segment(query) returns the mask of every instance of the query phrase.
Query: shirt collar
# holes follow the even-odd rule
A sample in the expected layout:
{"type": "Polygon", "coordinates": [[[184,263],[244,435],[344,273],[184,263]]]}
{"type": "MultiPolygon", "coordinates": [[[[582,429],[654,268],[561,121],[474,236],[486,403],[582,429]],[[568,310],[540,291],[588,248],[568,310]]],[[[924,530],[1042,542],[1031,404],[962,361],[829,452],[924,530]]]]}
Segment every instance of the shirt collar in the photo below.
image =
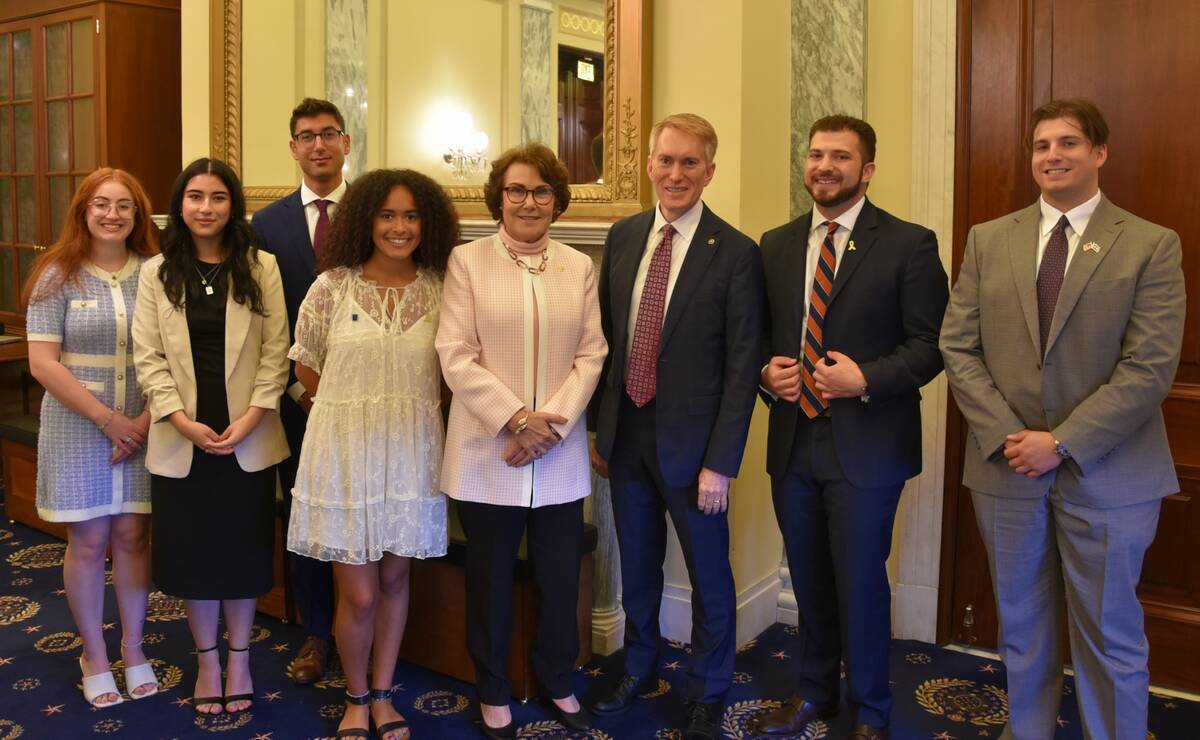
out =
{"type": "Polygon", "coordinates": [[[1047,203],[1043,197],[1039,197],[1039,204],[1041,212],[1040,234],[1046,236],[1052,231],[1062,216],[1066,216],[1073,232],[1077,235],[1082,235],[1087,226],[1101,199],[1101,192],[1097,190],[1097,193],[1086,201],[1064,213],[1047,203]]]}
{"type": "MultiPolygon", "coordinates": [[[[839,216],[832,220],[840,226],[848,232],[852,232],[859,216],[866,202],[866,198],[864,194],[853,206],[839,216]]],[[[828,227],[821,227],[826,220],[814,206],[812,214],[812,222],[810,225],[810,235],[818,229],[828,227]]]]}
{"type": "MultiPolygon", "coordinates": [[[[318,195],[308,187],[306,183],[302,181],[300,189],[302,205],[306,206],[322,197],[318,195]]],[[[341,183],[330,193],[323,198],[335,204],[339,203],[347,189],[347,184],[344,177],[341,183]]]]}
{"type": "MultiPolygon", "coordinates": [[[[690,243],[698,226],[703,210],[703,201],[698,201],[688,211],[671,223],[678,234],[690,243]]],[[[655,217],[651,233],[656,235],[668,222],[662,213],[660,208],[655,206],[655,217]]]]}

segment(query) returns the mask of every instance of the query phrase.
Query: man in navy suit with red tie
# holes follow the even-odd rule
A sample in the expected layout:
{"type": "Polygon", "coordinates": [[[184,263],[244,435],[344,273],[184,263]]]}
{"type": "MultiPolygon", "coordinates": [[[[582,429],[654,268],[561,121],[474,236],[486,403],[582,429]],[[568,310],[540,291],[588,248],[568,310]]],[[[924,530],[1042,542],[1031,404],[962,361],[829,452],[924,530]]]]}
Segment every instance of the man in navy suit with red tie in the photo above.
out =
{"type": "MultiPolygon", "coordinates": [[[[276,256],[282,279],[290,327],[294,332],[299,308],[316,276],[322,243],[328,231],[331,214],[347,189],[341,170],[351,145],[342,114],[332,102],[307,97],[293,110],[289,124],[290,148],[303,173],[303,182],[296,191],[255,213],[251,223],[259,238],[259,247],[276,256]]],[[[320,679],[326,669],[332,647],[333,585],[331,564],[290,553],[295,601],[308,634],[298,654],[288,665],[288,674],[296,683],[307,684],[320,679]]],[[[277,467],[284,494],[284,511],[287,516],[311,400],[310,394],[292,373],[281,406],[281,414],[292,455],[277,467]]]]}
{"type": "Polygon", "coordinates": [[[893,523],[903,484],[921,470],[920,389],[943,369],[937,343],[949,288],[933,232],[877,209],[864,195],[875,170],[875,133],[867,122],[847,116],[829,116],[811,126],[804,181],[815,209],[765,234],[761,242],[769,306],[762,383],[770,407],[767,466],[799,612],[798,684],[793,698],[759,721],[757,731],[767,735],[806,735],[840,710],[840,666],[845,666],[848,704],[855,717],[848,738],[869,740],[887,737],[892,697],[889,685],[890,591],[885,566],[890,550],[893,523]]]}
{"type": "Polygon", "coordinates": [[[728,506],[729,480],[738,473],[756,395],[762,315],[762,263],[754,242],[718,217],[700,199],[715,170],[716,133],[707,121],[691,113],[664,118],[651,132],[648,172],[659,200],[656,208],[615,223],[607,237],[599,282],[602,325],[610,349],[593,403],[594,463],[601,475],[611,471],[613,510],[621,556],[626,655],[625,674],[591,705],[599,715],[623,711],[652,684],[657,668],[667,515],[672,519],[686,561],[692,588],[692,652],[685,691],[689,706],[685,740],[705,740],[719,737],[724,698],[732,682],[736,608],[729,554],[728,506]]]}

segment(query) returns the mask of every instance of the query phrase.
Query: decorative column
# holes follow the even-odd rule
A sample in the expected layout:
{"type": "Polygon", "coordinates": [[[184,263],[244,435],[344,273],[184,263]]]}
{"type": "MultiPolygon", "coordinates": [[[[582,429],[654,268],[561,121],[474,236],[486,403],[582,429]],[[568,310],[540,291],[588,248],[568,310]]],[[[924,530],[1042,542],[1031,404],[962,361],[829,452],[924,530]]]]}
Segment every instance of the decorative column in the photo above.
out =
{"type": "Polygon", "coordinates": [[[864,109],[865,23],[864,0],[792,0],[792,77],[791,120],[792,124],[791,217],[795,218],[811,208],[812,202],[804,186],[803,176],[809,129],[814,121],[826,115],[840,113],[861,117],[864,109]]]}
{"type": "Polygon", "coordinates": [[[352,138],[352,148],[346,160],[348,180],[366,171],[368,144],[367,110],[368,50],[368,0],[326,0],[325,26],[326,42],[325,81],[326,98],[339,107],[345,119],[346,131],[352,138]]]}
{"type": "MultiPolygon", "coordinates": [[[[913,7],[913,33],[912,220],[936,231],[942,263],[950,274],[953,230],[957,19],[955,0],[918,0],[913,7]]],[[[909,482],[899,505],[897,529],[903,533],[894,601],[893,630],[895,637],[933,642],[936,636],[943,492],[955,490],[959,481],[945,481],[945,460],[948,390],[945,375],[941,374],[923,390],[921,407],[922,429],[923,473],[909,482]]]]}
{"type": "Polygon", "coordinates": [[[624,645],[624,614],[620,599],[621,590],[620,557],[614,522],[609,481],[592,473],[592,494],[585,503],[585,519],[597,527],[598,541],[593,560],[592,651],[597,654],[610,655],[624,645]]]}
{"type": "Polygon", "coordinates": [[[521,7],[521,85],[520,89],[521,109],[521,139],[523,143],[536,141],[551,144],[550,130],[551,120],[550,111],[551,91],[551,29],[550,18],[554,5],[548,0],[523,0],[521,7]]]}

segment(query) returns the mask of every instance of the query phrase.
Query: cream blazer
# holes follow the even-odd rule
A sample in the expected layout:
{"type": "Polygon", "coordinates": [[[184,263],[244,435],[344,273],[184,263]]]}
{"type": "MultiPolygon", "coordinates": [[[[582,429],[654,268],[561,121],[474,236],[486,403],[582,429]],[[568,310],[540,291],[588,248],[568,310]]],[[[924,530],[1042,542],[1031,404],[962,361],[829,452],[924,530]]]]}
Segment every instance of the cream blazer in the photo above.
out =
{"type": "Polygon", "coordinates": [[[586,423],[580,423],[596,385],[608,349],[601,329],[595,270],[591,258],[561,243],[549,241],[547,270],[535,277],[514,263],[497,235],[456,247],[452,252],[444,282],[442,307],[436,343],[445,379],[453,394],[440,481],[443,492],[455,499],[502,505],[532,507],[570,502],[587,496],[591,489],[586,423]],[[555,427],[564,440],[539,460],[519,468],[508,467],[501,458],[510,438],[504,430],[509,419],[522,407],[559,414],[569,421],[555,427]],[[538,317],[538,363],[534,366],[534,306],[538,317]]]}
{"type": "MultiPolygon", "coordinates": [[[[253,272],[261,288],[265,317],[253,313],[248,307],[228,298],[226,312],[225,372],[229,417],[235,421],[252,405],[268,410],[259,424],[233,451],[240,467],[247,472],[258,471],[286,459],[290,453],[278,412],[279,400],[288,377],[288,323],[280,276],[274,255],[256,249],[258,263],[253,272]]],[[[170,304],[158,275],[163,258],[160,254],[148,260],[142,268],[133,323],[134,359],[140,383],[146,395],[152,417],[145,464],[150,473],[175,478],[186,477],[190,470],[194,446],[166,418],[181,408],[192,419],[196,417],[197,391],[186,313],[170,304]]]]}

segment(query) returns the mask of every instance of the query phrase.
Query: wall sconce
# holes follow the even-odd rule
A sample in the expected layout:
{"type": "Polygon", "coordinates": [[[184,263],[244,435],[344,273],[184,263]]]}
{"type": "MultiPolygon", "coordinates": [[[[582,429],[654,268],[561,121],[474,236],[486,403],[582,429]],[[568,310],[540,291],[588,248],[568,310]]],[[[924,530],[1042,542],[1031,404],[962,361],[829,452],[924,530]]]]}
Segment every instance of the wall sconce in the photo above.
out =
{"type": "Polygon", "coordinates": [[[469,180],[482,174],[487,168],[489,161],[485,154],[489,141],[487,134],[474,128],[473,119],[469,113],[459,110],[447,109],[438,114],[444,149],[441,156],[444,162],[450,167],[453,178],[457,180],[469,180]]]}

